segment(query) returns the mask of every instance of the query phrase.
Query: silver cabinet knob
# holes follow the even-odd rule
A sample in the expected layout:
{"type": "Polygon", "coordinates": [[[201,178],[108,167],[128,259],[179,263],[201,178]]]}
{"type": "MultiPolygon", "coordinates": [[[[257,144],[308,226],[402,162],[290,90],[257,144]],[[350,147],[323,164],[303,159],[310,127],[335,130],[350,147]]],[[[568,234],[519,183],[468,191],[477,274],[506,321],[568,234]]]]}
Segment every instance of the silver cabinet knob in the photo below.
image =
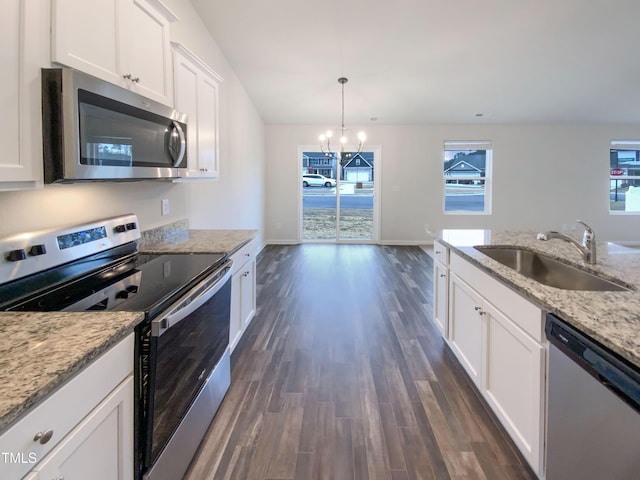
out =
{"type": "Polygon", "coordinates": [[[43,445],[47,443],[52,437],[54,432],[53,430],[48,430],[44,432],[40,432],[36,433],[33,439],[34,442],[38,442],[43,445]]]}
{"type": "Polygon", "coordinates": [[[245,253],[246,258],[247,257],[250,257],[251,254],[249,253],[245,253]]]}
{"type": "Polygon", "coordinates": [[[243,272],[243,277],[247,277],[248,276],[250,272],[248,271],[243,272]]]}

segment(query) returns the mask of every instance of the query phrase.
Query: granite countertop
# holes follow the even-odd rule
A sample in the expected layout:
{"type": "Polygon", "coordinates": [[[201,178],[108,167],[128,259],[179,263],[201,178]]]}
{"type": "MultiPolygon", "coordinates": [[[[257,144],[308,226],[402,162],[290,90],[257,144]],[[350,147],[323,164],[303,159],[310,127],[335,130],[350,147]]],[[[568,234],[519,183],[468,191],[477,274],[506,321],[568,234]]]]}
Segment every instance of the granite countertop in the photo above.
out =
{"type": "Polygon", "coordinates": [[[99,356],[128,335],[143,318],[143,314],[139,312],[95,312],[75,313],[61,312],[33,313],[2,312],[0,316],[0,434],[29,409],[52,393],[99,356]]]}
{"type": "MultiPolygon", "coordinates": [[[[7,428],[28,410],[47,397],[101,354],[132,332],[136,324],[143,320],[143,312],[59,312],[33,313],[0,312],[0,433],[7,428]]],[[[231,255],[256,236],[258,230],[189,230],[187,224],[183,221],[143,233],[139,243],[139,251],[143,253],[223,253],[231,255]]]]}
{"type": "Polygon", "coordinates": [[[225,253],[231,255],[247,243],[257,235],[258,230],[184,230],[159,239],[153,239],[144,241],[139,243],[139,250],[144,253],[225,253]]]}
{"type": "Polygon", "coordinates": [[[597,265],[587,265],[582,262],[580,256],[573,246],[563,240],[536,241],[536,232],[518,232],[487,230],[443,230],[437,238],[471,262],[543,309],[556,315],[636,365],[640,367],[640,250],[603,242],[597,244],[597,265]],[[485,255],[473,246],[518,246],[548,255],[628,286],[634,290],[628,291],[579,291],[560,289],[543,285],[522,275],[485,255]]]}

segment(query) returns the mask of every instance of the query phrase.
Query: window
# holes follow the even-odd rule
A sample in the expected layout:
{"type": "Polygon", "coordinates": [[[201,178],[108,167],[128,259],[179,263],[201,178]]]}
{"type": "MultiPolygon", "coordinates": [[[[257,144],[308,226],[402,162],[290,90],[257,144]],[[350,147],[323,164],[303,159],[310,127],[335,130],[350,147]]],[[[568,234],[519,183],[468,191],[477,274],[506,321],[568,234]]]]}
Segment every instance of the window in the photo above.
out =
{"type": "Polygon", "coordinates": [[[490,189],[492,152],[491,143],[485,141],[481,142],[445,141],[444,150],[443,178],[444,182],[444,212],[450,214],[491,214],[491,193],[490,189]]]}
{"type": "Polygon", "coordinates": [[[610,190],[609,195],[610,213],[640,213],[640,141],[614,141],[611,143],[610,156],[610,169],[609,176],[610,190]]]}

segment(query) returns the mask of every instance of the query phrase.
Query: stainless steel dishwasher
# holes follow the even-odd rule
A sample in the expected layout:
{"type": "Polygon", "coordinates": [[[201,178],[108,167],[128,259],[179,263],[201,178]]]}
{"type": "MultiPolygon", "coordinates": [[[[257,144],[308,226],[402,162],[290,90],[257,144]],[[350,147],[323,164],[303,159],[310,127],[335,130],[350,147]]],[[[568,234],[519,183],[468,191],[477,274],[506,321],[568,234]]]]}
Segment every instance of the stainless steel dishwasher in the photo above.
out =
{"type": "Polygon", "coordinates": [[[623,480],[640,479],[640,370],[601,345],[552,314],[547,314],[545,331],[549,342],[549,369],[546,480],[623,480]]]}

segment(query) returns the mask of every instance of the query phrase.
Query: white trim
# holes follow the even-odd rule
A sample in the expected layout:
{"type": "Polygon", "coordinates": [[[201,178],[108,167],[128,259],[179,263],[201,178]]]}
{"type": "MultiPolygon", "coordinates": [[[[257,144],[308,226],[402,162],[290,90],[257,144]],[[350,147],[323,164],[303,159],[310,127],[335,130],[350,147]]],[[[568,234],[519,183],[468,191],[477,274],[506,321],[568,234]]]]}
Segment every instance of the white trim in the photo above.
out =
{"type": "Polygon", "coordinates": [[[274,240],[276,239],[273,239],[269,240],[265,240],[264,242],[264,246],[273,245],[297,245],[301,243],[297,240],[293,239],[285,240],[287,239],[282,239],[274,240]]]}
{"type": "Polygon", "coordinates": [[[208,65],[191,51],[179,42],[171,41],[171,45],[174,50],[177,51],[215,80],[220,83],[224,82],[223,77],[216,72],[208,65]]]}

